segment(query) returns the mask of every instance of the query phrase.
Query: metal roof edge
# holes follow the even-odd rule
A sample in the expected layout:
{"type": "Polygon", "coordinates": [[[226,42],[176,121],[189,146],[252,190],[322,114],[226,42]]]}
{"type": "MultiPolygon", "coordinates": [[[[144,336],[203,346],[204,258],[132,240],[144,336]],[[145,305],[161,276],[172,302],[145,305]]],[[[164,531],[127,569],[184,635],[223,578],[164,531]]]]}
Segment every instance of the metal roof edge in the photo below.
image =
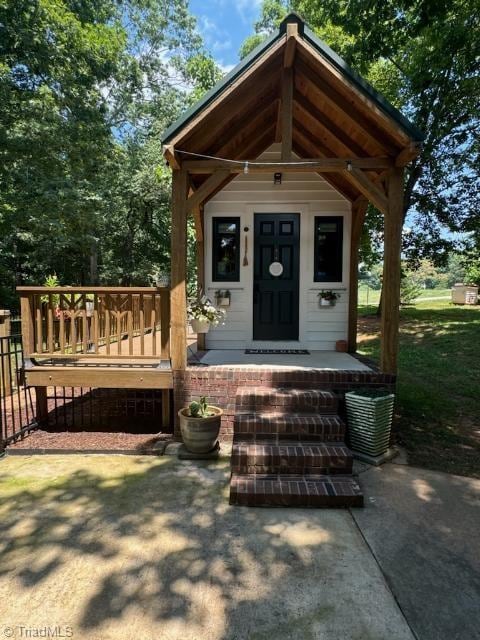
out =
{"type": "Polygon", "coordinates": [[[161,138],[162,145],[167,143],[179,129],[195,117],[201,110],[207,106],[217,97],[270,47],[285,34],[280,31],[274,33],[263,41],[242,60],[211,89],[198,101],[188,109],[166,129],[161,138]]]}
{"type": "Polygon", "coordinates": [[[188,109],[166,129],[161,138],[162,144],[168,143],[177,132],[207,106],[227,89],[230,84],[234,81],[277,41],[284,36],[287,22],[295,22],[300,25],[299,34],[305,41],[312,45],[317,52],[332,64],[355,85],[358,89],[378,106],[387,116],[391,118],[416,142],[421,142],[425,139],[425,135],[369,83],[355,71],[305,24],[299,14],[291,13],[281,23],[278,31],[274,33],[262,42],[198,101],[188,109]]]}

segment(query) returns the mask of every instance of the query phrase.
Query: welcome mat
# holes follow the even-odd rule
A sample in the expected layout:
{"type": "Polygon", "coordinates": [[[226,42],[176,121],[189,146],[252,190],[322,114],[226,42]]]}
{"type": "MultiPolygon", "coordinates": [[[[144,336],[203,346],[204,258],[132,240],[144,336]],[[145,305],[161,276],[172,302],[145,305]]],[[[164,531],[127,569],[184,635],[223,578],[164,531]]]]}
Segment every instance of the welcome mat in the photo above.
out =
{"type": "Polygon", "coordinates": [[[246,349],[244,354],[253,355],[310,355],[310,351],[303,349],[246,349]]]}

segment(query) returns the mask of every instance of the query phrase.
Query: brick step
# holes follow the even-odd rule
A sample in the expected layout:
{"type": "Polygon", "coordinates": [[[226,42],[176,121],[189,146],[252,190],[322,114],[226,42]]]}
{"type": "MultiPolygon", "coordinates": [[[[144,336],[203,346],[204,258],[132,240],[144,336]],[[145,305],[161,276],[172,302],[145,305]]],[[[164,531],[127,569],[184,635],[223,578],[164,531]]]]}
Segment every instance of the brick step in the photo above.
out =
{"type": "Polygon", "coordinates": [[[246,506],[311,507],[363,507],[363,497],[360,487],[355,479],[350,476],[306,475],[283,475],[237,474],[233,473],[231,478],[230,493],[230,504],[246,506]]]}
{"type": "Polygon", "coordinates": [[[276,410],[313,413],[332,414],[337,414],[338,400],[335,394],[329,391],[313,389],[302,389],[255,387],[244,387],[238,389],[236,395],[236,411],[245,411],[276,410]]]}
{"type": "Polygon", "coordinates": [[[244,441],[271,440],[275,442],[280,442],[284,440],[301,440],[325,442],[342,442],[345,438],[346,428],[344,422],[336,415],[331,414],[327,415],[302,413],[293,413],[281,411],[261,411],[257,412],[244,412],[236,413],[234,420],[234,441],[244,441]]]}
{"type": "Polygon", "coordinates": [[[258,440],[254,443],[244,442],[234,443],[232,453],[231,464],[232,472],[247,474],[263,474],[278,473],[302,475],[341,474],[350,474],[352,470],[353,457],[349,449],[342,443],[330,443],[283,441],[280,445],[270,442],[259,442],[258,440]]]}

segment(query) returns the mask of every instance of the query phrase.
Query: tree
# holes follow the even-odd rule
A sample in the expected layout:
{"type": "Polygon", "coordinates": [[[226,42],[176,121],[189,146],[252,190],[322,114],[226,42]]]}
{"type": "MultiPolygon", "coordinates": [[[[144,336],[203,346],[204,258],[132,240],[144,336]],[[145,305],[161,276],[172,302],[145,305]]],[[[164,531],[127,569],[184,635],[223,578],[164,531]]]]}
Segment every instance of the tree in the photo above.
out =
{"type": "Polygon", "coordinates": [[[169,249],[167,210],[169,203],[169,176],[162,164],[159,134],[188,103],[191,88],[199,94],[217,78],[217,69],[203,49],[187,0],[34,0],[0,0],[0,235],[0,293],[3,305],[14,303],[14,285],[25,282],[42,283],[48,273],[57,273],[63,283],[84,283],[101,278],[103,282],[145,282],[150,269],[146,261],[162,262],[169,249]]]}

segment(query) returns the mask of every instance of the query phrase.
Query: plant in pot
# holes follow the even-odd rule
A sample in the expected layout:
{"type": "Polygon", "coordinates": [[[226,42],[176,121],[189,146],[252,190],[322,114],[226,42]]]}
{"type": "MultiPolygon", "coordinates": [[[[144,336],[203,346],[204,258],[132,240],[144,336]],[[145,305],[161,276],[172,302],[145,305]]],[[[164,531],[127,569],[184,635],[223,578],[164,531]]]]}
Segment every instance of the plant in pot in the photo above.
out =
{"type": "Polygon", "coordinates": [[[208,404],[205,395],[198,400],[191,402],[188,407],[181,409],[178,413],[182,437],[185,447],[192,453],[208,453],[212,451],[216,448],[221,424],[222,409],[208,404]]]}
{"type": "Polygon", "coordinates": [[[192,328],[195,333],[208,333],[210,327],[218,325],[223,319],[225,314],[225,310],[216,308],[209,299],[204,296],[200,299],[189,303],[188,308],[188,314],[192,328]]]}
{"type": "Polygon", "coordinates": [[[332,290],[322,290],[318,295],[320,302],[320,306],[333,306],[337,303],[335,302],[340,298],[340,294],[332,290]]]}
{"type": "Polygon", "coordinates": [[[395,395],[384,389],[358,389],[345,394],[350,445],[353,451],[375,457],[383,455],[389,447],[395,395]]]}
{"type": "Polygon", "coordinates": [[[161,288],[170,287],[171,282],[170,277],[170,271],[166,270],[159,267],[156,267],[150,277],[154,284],[154,286],[161,288]]]}
{"type": "Polygon", "coordinates": [[[231,294],[229,290],[218,290],[215,294],[215,298],[217,306],[223,307],[227,307],[231,305],[230,304],[231,294]]]}

